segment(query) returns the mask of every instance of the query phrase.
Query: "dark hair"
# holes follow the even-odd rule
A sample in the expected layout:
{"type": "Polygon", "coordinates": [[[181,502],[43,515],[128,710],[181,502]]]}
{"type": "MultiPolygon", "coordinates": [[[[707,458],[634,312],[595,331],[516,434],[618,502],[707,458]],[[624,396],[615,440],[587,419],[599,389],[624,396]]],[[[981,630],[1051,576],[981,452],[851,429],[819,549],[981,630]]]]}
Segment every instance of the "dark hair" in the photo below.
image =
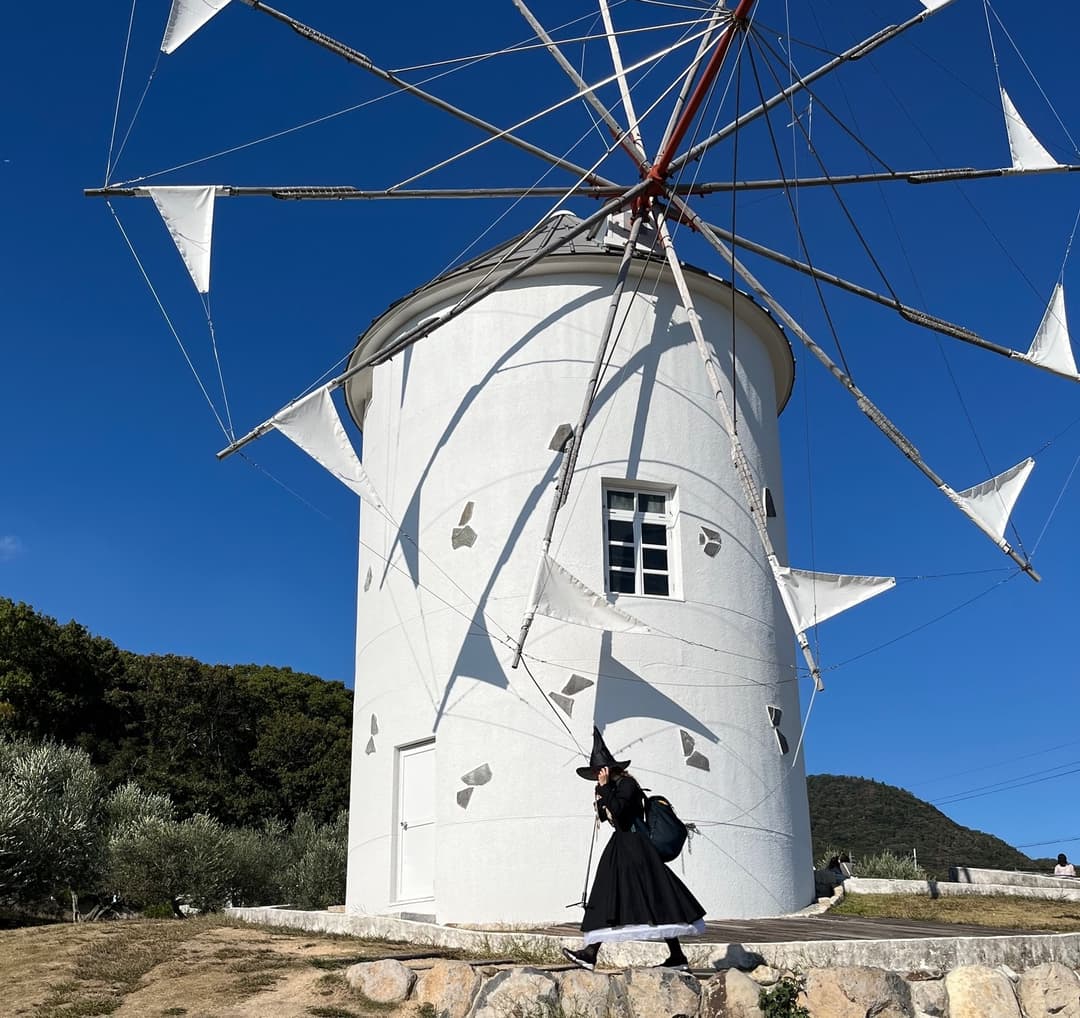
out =
{"type": "Polygon", "coordinates": [[[1064,853],[1060,853],[1057,857],[1057,863],[1060,865],[1067,865],[1067,857],[1064,853]]]}

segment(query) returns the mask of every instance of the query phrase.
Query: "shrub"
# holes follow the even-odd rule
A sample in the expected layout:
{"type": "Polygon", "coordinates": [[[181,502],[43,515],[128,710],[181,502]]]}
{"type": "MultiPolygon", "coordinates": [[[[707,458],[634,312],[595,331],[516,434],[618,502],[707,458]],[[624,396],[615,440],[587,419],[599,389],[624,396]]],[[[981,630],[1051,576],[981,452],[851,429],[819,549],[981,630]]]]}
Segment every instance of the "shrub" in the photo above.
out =
{"type": "Polygon", "coordinates": [[[876,854],[859,858],[853,866],[853,872],[858,877],[893,879],[902,879],[923,880],[927,879],[926,871],[917,865],[912,858],[887,851],[883,851],[876,854]]]}
{"type": "Polygon", "coordinates": [[[780,979],[772,988],[760,990],[758,1003],[764,1018],[810,1018],[810,1012],[804,1007],[798,1004],[798,997],[804,986],[802,978],[785,976],[780,979]]]}
{"type": "Polygon", "coordinates": [[[36,744],[20,739],[0,741],[0,903],[30,905],[63,890],[81,891],[93,884],[103,862],[103,785],[86,752],[51,742],[36,744]]]}
{"type": "Polygon", "coordinates": [[[234,906],[245,906],[279,904],[285,900],[284,873],[288,853],[285,845],[286,833],[284,825],[279,822],[269,822],[261,828],[235,828],[228,830],[229,871],[228,898],[234,906]]]}
{"type": "Polygon", "coordinates": [[[343,810],[332,824],[318,824],[310,814],[300,814],[285,842],[286,865],[283,890],[287,901],[302,909],[321,909],[344,901],[346,878],[348,814],[343,810]]]}
{"type": "Polygon", "coordinates": [[[175,914],[180,915],[180,903],[184,901],[203,911],[217,911],[225,905],[229,891],[230,861],[228,834],[219,822],[203,813],[184,821],[155,818],[118,830],[109,842],[108,876],[113,888],[130,904],[151,905],[164,901],[171,903],[175,914]]]}

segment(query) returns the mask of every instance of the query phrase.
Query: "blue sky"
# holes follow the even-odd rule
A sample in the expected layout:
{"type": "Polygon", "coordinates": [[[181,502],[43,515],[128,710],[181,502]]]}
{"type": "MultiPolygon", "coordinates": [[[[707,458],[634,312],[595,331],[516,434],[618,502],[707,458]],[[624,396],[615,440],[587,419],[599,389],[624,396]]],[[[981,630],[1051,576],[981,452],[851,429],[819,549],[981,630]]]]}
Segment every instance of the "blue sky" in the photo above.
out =
{"type": "MultiPolygon", "coordinates": [[[[46,48],[40,11],[24,5],[9,12],[2,74],[8,101],[0,150],[7,241],[1,249],[6,437],[0,462],[0,592],[65,621],[72,617],[130,650],[281,664],[351,683],[356,544],[354,499],[276,434],[249,448],[250,461],[214,459],[224,439],[105,204],[80,194],[103,180],[130,10],[72,5],[55,12],[46,48]]],[[[800,352],[796,392],[782,420],[793,564],[831,571],[898,575],[898,590],[822,627],[816,642],[829,689],[815,703],[806,747],[808,771],[863,775],[903,786],[930,800],[973,794],[943,807],[952,818],[1023,845],[1075,836],[1063,849],[1080,855],[1080,822],[1070,805],[1076,777],[1051,775],[1080,767],[1076,650],[1079,477],[1066,484],[1080,454],[1080,387],[912,327],[883,309],[827,292],[829,313],[854,376],[957,490],[1036,454],[1037,466],[1013,518],[1045,581],[1013,577],[1008,563],[864,420],[834,381],[800,352]],[[1016,790],[975,795],[1010,779],[1032,782],[1016,790]]],[[[329,369],[386,305],[438,273],[470,246],[477,252],[532,224],[551,202],[300,203],[232,199],[217,203],[211,305],[231,413],[239,432],[263,420],[329,369]]],[[[476,134],[405,97],[378,99],[386,88],[241,4],[233,4],[173,56],[162,59],[112,177],[122,181],[170,168],[362,103],[363,108],[295,133],[152,178],[157,183],[392,185],[476,141],[476,134]]],[[[1080,177],[1060,176],[952,185],[864,185],[843,194],[862,235],[901,299],[1026,351],[1059,272],[1080,199],[1080,177]]],[[[817,103],[796,102],[811,144],[780,114],[772,120],[786,173],[857,172],[877,165],[830,117],[829,109],[891,168],[1004,167],[1009,159],[982,2],[960,0],[888,47],[821,84],[817,103]]],[[[298,0],[284,9],[396,69],[504,47],[529,35],[510,3],[484,3],[467,19],[459,6],[420,2],[406,8],[298,0]]],[[[1061,162],[1080,162],[1068,132],[1080,137],[1080,106],[1071,73],[1080,10],[1059,0],[1030,9],[1002,2],[998,14],[1037,78],[1034,82],[990,10],[1002,81],[1038,137],[1061,162]]],[[[114,206],[208,390],[221,404],[203,310],[151,202],[124,199],[114,206]]],[[[429,86],[495,123],[513,123],[570,92],[543,53],[485,60],[429,86]]],[[[831,0],[793,13],[793,36],[835,51],[918,11],[917,0],[831,0]]],[[[832,195],[822,190],[799,195],[799,218],[814,262],[881,290],[884,286],[832,195]]],[[[566,177],[515,151],[494,144],[426,179],[427,186],[560,184],[566,177]]],[[[118,122],[120,145],[153,67],[168,4],[145,0],[136,10],[118,122]]],[[[798,255],[791,215],[782,192],[746,194],[735,207],[738,231],[798,255]]],[[[585,164],[601,150],[580,102],[522,133],[585,164]]],[[[749,263],[835,357],[829,323],[809,282],[754,259],[749,263]]],[[[594,8],[583,0],[535,0],[536,14],[563,37],[596,32],[594,8]]],[[[778,177],[770,133],[759,123],[740,137],[738,176],[778,177]]],[[[619,28],[688,20],[698,9],[625,0],[613,8],[619,28]]],[[[761,35],[775,48],[787,14],[781,0],[760,0],[761,35]]],[[[734,149],[726,144],[702,163],[702,179],[731,179],[734,149]]],[[[666,60],[635,92],[642,107],[674,77],[676,63],[666,60]]],[[[644,52],[678,36],[679,29],[627,37],[627,52],[644,52]]],[[[571,47],[591,78],[607,73],[603,48],[571,47]]],[[[680,237],[683,258],[726,274],[698,240],[680,237]]],[[[710,219],[728,226],[732,203],[722,195],[698,203],[710,219]]],[[[805,43],[790,49],[803,73],[824,57],[805,43]]],[[[744,106],[758,91],[748,59],[740,88],[744,106]]],[[[736,87],[705,116],[726,124],[736,87]]],[[[667,109],[644,128],[654,147],[667,109]]],[[[631,179],[615,154],[603,170],[631,179]]],[[[759,58],[761,85],[771,95],[772,73],[759,58]]],[[[1075,258],[1063,278],[1078,292],[1075,258]]],[[[415,81],[446,69],[409,72],[415,81]]]]}

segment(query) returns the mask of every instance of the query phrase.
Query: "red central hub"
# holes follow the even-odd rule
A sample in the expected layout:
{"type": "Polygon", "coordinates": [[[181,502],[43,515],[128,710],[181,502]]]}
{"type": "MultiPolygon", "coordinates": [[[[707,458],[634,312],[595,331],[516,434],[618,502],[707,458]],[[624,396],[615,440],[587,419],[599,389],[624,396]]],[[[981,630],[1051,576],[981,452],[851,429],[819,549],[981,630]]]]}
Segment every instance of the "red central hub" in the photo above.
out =
{"type": "Polygon", "coordinates": [[[668,175],[671,161],[703,104],[721,69],[736,31],[744,29],[754,0],[740,0],[729,22],[717,42],[712,55],[685,108],[682,112],[664,148],[648,172],[647,178],[653,182],[647,194],[654,197],[663,192],[663,183],[668,175]]]}

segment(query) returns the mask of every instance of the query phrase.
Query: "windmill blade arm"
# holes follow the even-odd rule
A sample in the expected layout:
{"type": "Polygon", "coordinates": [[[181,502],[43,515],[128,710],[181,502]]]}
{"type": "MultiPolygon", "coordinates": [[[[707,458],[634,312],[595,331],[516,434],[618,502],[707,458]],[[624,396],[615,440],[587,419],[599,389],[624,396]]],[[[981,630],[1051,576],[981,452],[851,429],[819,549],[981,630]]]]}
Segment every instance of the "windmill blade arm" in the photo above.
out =
{"type": "Polygon", "coordinates": [[[627,130],[620,125],[611,112],[596,95],[594,88],[587,83],[564,55],[554,40],[523,0],[513,0],[514,5],[522,15],[560,67],[605,124],[614,139],[624,149],[640,170],[647,170],[648,162],[645,153],[628,135],[627,130]]]}
{"type": "MultiPolygon", "coordinates": [[[[565,187],[530,187],[415,189],[384,189],[366,190],[347,185],[323,185],[245,186],[221,185],[216,188],[216,197],[269,197],[281,200],[309,200],[328,201],[414,199],[464,199],[497,198],[515,199],[532,197],[557,198],[571,196],[605,199],[621,195],[626,187],[618,185],[589,186],[583,185],[569,189],[565,187]]],[[[102,187],[84,189],[84,196],[109,198],[120,197],[150,197],[150,187],[102,187]]]]}
{"type": "MultiPolygon", "coordinates": [[[[678,196],[669,192],[669,198],[678,211],[734,269],[758,297],[852,396],[860,410],[905,457],[947,497],[951,489],[923,458],[916,447],[879,407],[872,401],[810,335],[780,302],[774,297],[702,218],[678,196]]],[[[1036,582],[1040,579],[1030,563],[976,518],[969,517],[982,532],[1036,582]]]]}
{"type": "Polygon", "coordinates": [[[689,163],[698,160],[707,151],[727,138],[740,128],[766,114],[771,110],[805,89],[815,81],[831,73],[844,64],[862,58],[921,22],[934,13],[933,9],[925,9],[918,14],[899,24],[883,28],[807,74],[800,77],[785,89],[751,109],[671,161],[669,169],[672,175],[689,163]]]}
{"type": "Polygon", "coordinates": [[[568,443],[564,448],[542,541],[540,559],[534,584],[515,646],[511,667],[516,668],[520,661],[524,645],[536,613],[541,584],[558,513],[565,503],[573,477],[585,429],[599,389],[599,381],[612,336],[617,313],[625,290],[626,282],[642,224],[641,215],[634,217],[623,251],[619,269],[609,302],[605,322],[597,347],[578,418],[571,432],[568,443]]]}
{"type": "Polygon", "coordinates": [[[406,92],[483,131],[540,158],[551,165],[567,171],[592,183],[610,183],[592,172],[559,156],[514,135],[478,117],[376,65],[368,56],[258,0],[241,0],[248,6],[286,24],[301,37],[316,44],[399,89],[406,92]]]}
{"type": "MultiPolygon", "coordinates": [[[[487,296],[525,272],[535,264],[576,238],[586,233],[610,215],[629,204],[650,186],[648,181],[641,181],[622,195],[607,202],[601,208],[556,239],[544,245],[527,258],[515,263],[510,269],[476,289],[468,296],[434,320],[421,323],[399,336],[393,343],[363,359],[326,384],[329,389],[336,389],[361,371],[382,363],[433,332],[446,322],[459,316],[474,306],[487,296]]],[[[216,454],[219,460],[224,459],[267,432],[273,426],[267,420],[216,454]]]]}
{"type": "Polygon", "coordinates": [[[766,258],[835,287],[896,311],[903,318],[912,324],[1007,358],[1020,361],[1030,366],[1073,381],[1080,381],[1080,376],[1060,370],[1051,365],[1034,360],[1023,352],[988,340],[969,329],[905,304],[889,295],[883,294],[733,233],[717,225],[709,223],[707,228],[716,236],[728,243],[766,258]]]}
{"type": "Polygon", "coordinates": [[[704,195],[719,193],[766,190],[804,189],[814,187],[897,182],[923,184],[1075,172],[1080,171],[1080,165],[1060,164],[1055,166],[1026,169],[1015,169],[1011,167],[978,169],[969,168],[928,169],[811,177],[797,177],[755,180],[703,182],[676,185],[671,189],[676,193],[684,195],[704,195]]]}

